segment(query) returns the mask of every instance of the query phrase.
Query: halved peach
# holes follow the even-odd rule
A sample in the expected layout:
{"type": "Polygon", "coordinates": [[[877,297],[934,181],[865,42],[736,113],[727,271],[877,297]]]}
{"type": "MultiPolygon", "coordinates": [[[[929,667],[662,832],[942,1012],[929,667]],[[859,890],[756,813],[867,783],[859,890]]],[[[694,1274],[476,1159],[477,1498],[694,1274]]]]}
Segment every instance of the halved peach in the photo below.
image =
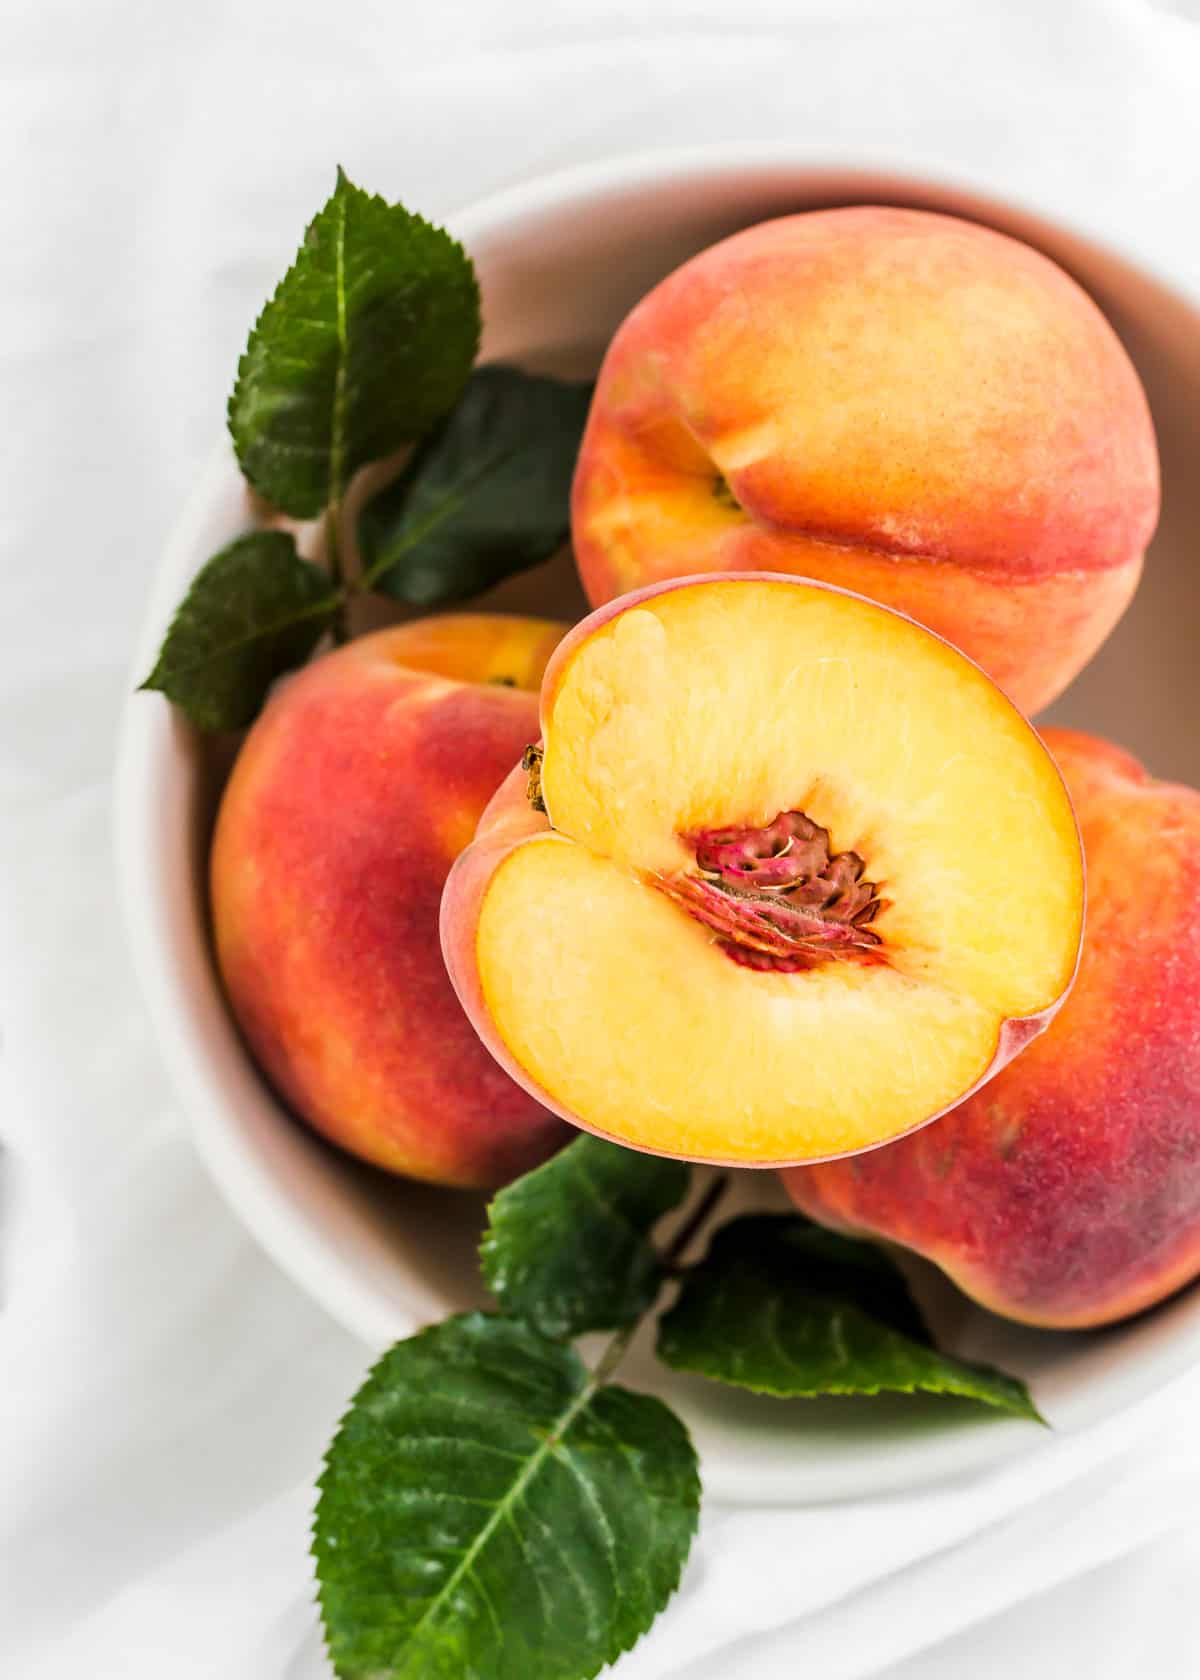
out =
{"type": "Polygon", "coordinates": [[[515,1080],[572,1123],[636,1148],[689,1159],[755,1165],[818,1160],[873,1147],[931,1120],[991,1076],[1050,1021],[1070,985],[1078,959],[1084,904],[1082,853],[1072,808],[1058,771],[1033,729],[975,664],[911,620],[842,590],[777,574],[685,579],[626,596],[579,624],[553,655],[542,684],[540,789],[515,770],[496,795],[448,881],[442,908],[443,951],[459,998],[484,1041],[515,1080]]]}

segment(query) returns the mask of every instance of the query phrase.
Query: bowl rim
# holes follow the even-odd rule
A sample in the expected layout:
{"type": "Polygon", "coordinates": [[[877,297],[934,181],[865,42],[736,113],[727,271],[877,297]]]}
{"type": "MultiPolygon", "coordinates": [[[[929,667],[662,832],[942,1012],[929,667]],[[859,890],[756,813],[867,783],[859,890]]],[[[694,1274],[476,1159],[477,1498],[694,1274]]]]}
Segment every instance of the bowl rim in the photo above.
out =
{"type": "Polygon", "coordinates": [[[1056,205],[1035,196],[999,189],[948,163],[943,151],[922,146],[909,148],[898,167],[896,157],[871,148],[819,152],[800,143],[743,140],[735,142],[712,141],[658,148],[632,149],[530,175],[486,194],[446,214],[444,225],[468,246],[502,230],[507,235],[523,219],[540,215],[568,200],[577,204],[603,198],[614,190],[742,177],[749,171],[819,176],[852,194],[865,187],[906,196],[914,191],[948,201],[945,213],[973,218],[981,210],[1029,220],[1089,245],[1171,291],[1194,308],[1200,308],[1200,282],[1167,270],[1157,262],[1127,255],[1108,223],[1098,224],[1091,215],[1064,214],[1056,205]]]}
{"type": "MultiPolygon", "coordinates": [[[[156,775],[165,756],[178,751],[171,712],[136,692],[176,606],[183,577],[189,576],[204,525],[241,480],[225,439],[211,451],[168,537],[152,582],[129,669],[130,682],[119,720],[112,809],[118,893],[135,973],[155,1038],[198,1153],[227,1203],[262,1249],[312,1299],[371,1348],[384,1346],[398,1334],[398,1314],[348,1265],[333,1269],[323,1248],[329,1234],[291,1200],[262,1160],[255,1157],[235,1123],[212,1061],[182,1006],[186,988],[172,956],[162,851],[155,843],[156,775]]],[[[865,152],[834,159],[797,145],[758,142],[630,151],[536,175],[479,198],[445,219],[447,227],[477,255],[494,239],[518,239],[525,224],[549,213],[645,187],[719,182],[751,173],[820,177],[854,194],[871,189],[946,199],[949,214],[957,197],[976,209],[1029,218],[1086,243],[1197,307],[1200,295],[1111,244],[1107,231],[1064,220],[1055,210],[1025,199],[1000,196],[945,167],[945,158],[904,158],[902,170],[865,152]]],[[[940,1432],[926,1455],[937,1463],[917,1478],[904,1468],[849,1484],[844,1474],[810,1478],[804,1503],[879,1494],[998,1467],[1017,1453],[1048,1450],[1045,1436],[1021,1421],[988,1420],[987,1427],[940,1432]]],[[[1138,1378],[1103,1382],[1092,1403],[1076,1403],[1061,1435],[1078,1436],[1166,1388],[1200,1361],[1200,1319],[1142,1354],[1138,1378]]],[[[798,1497],[761,1474],[712,1475],[705,1465],[710,1497],[795,1504],[798,1497]]]]}

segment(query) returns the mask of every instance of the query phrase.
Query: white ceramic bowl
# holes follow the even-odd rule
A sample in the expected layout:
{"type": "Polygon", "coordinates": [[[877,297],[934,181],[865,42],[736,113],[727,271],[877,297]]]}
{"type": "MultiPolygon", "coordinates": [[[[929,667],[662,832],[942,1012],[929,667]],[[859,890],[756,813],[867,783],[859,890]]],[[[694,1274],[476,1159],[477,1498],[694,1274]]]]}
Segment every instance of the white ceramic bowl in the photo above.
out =
{"type": "MultiPolygon", "coordinates": [[[[1159,429],[1165,477],[1165,516],[1137,601],[1110,642],[1055,712],[1055,718],[1116,736],[1160,772],[1200,782],[1200,738],[1192,726],[1200,684],[1191,631],[1198,607],[1191,560],[1200,519],[1200,478],[1192,466],[1194,417],[1200,410],[1200,317],[1186,301],[1100,246],[1024,212],[953,189],[861,172],[833,172],[759,152],[644,156],[566,172],[499,194],[454,219],[480,270],[486,321],[484,356],[586,372],[627,309],[660,277],[693,252],[741,226],[795,209],[875,200],[954,210],[1019,234],[1056,257],[1088,287],[1116,324],[1144,377],[1159,429]]],[[[118,852],[127,920],[149,1011],[202,1155],[233,1206],[272,1256],[339,1321],[375,1347],[481,1298],[473,1253],[482,1208],[479,1199],[405,1183],[368,1170],[333,1151],[289,1116],[258,1076],[227,1016],[210,957],[203,877],[208,834],[223,767],[158,696],[133,695],[124,716],[117,787],[118,852]]],[[[1046,1433],[957,1403],[915,1398],[776,1403],[667,1374],[642,1348],[632,1355],[627,1379],[670,1396],[687,1417],[701,1451],[709,1495],[781,1502],[840,1497],[913,1485],[1043,1448],[1046,1433]]],[[[1030,1379],[1041,1408],[1058,1431],[1078,1431],[1148,1395],[1200,1358],[1200,1289],[1115,1332],[1067,1336],[1020,1330],[973,1308],[919,1264],[913,1278],[944,1340],[964,1356],[990,1359],[1030,1379]]],[[[164,557],[140,640],[136,671],[145,674],[175,604],[204,558],[248,525],[248,503],[228,449],[222,448],[194,493],[164,557]]],[[[585,606],[569,567],[550,565],[508,583],[489,598],[504,607],[579,616],[585,606]]],[[[745,1205],[777,1201],[770,1175],[741,1174],[736,1194],[745,1205]]]]}

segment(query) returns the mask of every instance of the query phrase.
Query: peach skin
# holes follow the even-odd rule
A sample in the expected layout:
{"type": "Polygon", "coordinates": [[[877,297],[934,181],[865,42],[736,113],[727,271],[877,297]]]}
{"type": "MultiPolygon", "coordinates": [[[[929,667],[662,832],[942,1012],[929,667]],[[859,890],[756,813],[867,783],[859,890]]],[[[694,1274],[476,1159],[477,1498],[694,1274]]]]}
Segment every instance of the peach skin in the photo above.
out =
{"type": "Polygon", "coordinates": [[[1121,749],[1083,734],[1050,728],[1044,735],[1073,795],[1088,864],[1088,898],[1083,955],[1075,988],[1047,1032],[981,1091],[923,1132],[851,1161],[789,1171],[784,1182],[801,1209],[824,1224],[902,1244],[936,1262],[968,1295],[999,1314],[1032,1325],[1076,1329],[1107,1324],[1151,1306],[1200,1274],[1200,836],[1200,792],[1153,779],[1121,749]]]}
{"type": "Polygon", "coordinates": [[[211,860],[211,892],[217,954],[228,997],[246,1039],[267,1076],[296,1112],[331,1140],[383,1168],[437,1183],[467,1187],[495,1187],[537,1164],[570,1134],[505,1076],[479,1042],[449,987],[438,945],[438,907],[444,880],[457,853],[468,843],[487,800],[537,729],[537,685],[563,626],[539,620],[468,614],[433,618],[368,635],[313,663],[276,690],[242,747],[221,805],[211,860]]]}
{"type": "Polygon", "coordinates": [[[1085,664],[1116,623],[1135,590],[1159,505],[1158,461],[1151,419],[1139,379],[1110,325],[1081,288],[1048,259],[1012,238],[956,218],[909,210],[859,207],[790,216],[748,229],[701,253],[661,283],[629,315],[608,347],[581,450],[573,492],[573,542],[584,585],[593,606],[653,582],[698,572],[770,570],[808,576],[854,590],[916,618],[973,657],[1027,714],[1047,705],[1085,664]]]}

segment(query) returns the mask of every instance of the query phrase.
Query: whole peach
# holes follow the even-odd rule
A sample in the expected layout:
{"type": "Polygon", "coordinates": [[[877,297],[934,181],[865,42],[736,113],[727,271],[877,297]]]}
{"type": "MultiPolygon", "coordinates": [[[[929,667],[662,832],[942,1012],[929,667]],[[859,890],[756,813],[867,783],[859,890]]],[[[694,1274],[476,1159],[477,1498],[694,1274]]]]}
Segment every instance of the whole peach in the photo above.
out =
{"type": "Polygon", "coordinates": [[[975,658],[1027,713],[1053,700],[1102,643],[1134,592],[1159,509],[1158,463],[1152,424],[1138,377],[1110,325],[1080,287],[1048,259],[1016,240],[952,217],[899,209],[859,207],[790,216],[753,227],[701,253],[661,283],[627,316],[606,355],[580,455],[573,494],[573,543],[592,605],[662,579],[723,570],[773,570],[804,575],[855,590],[915,617],[975,658]]]}
{"type": "Polygon", "coordinates": [[[986,1087],[926,1130],[852,1160],[788,1171],[784,1182],[801,1209],[825,1224],[898,1242],[934,1260],[967,1294],[1000,1314],[1035,1325],[1069,1328],[1106,1324],[1153,1305],[1200,1274],[1200,819],[1200,792],[1151,779],[1131,756],[1104,741],[1061,729],[1044,733],[1074,798],[1087,860],[1089,896],[1082,961],[1074,989],[1050,1028],[986,1087]]]}
{"type": "Polygon", "coordinates": [[[383,1168],[446,1185],[491,1187],[505,1182],[544,1159],[567,1135],[567,1129],[508,1079],[480,1044],[453,994],[439,954],[438,909],[444,879],[496,787],[537,730],[537,687],[563,627],[549,622],[487,615],[438,617],[368,635],[314,662],[276,691],[242,747],[221,805],[211,859],[211,890],[217,954],[229,1001],[259,1064],[296,1112],[336,1143],[383,1168]]]}

